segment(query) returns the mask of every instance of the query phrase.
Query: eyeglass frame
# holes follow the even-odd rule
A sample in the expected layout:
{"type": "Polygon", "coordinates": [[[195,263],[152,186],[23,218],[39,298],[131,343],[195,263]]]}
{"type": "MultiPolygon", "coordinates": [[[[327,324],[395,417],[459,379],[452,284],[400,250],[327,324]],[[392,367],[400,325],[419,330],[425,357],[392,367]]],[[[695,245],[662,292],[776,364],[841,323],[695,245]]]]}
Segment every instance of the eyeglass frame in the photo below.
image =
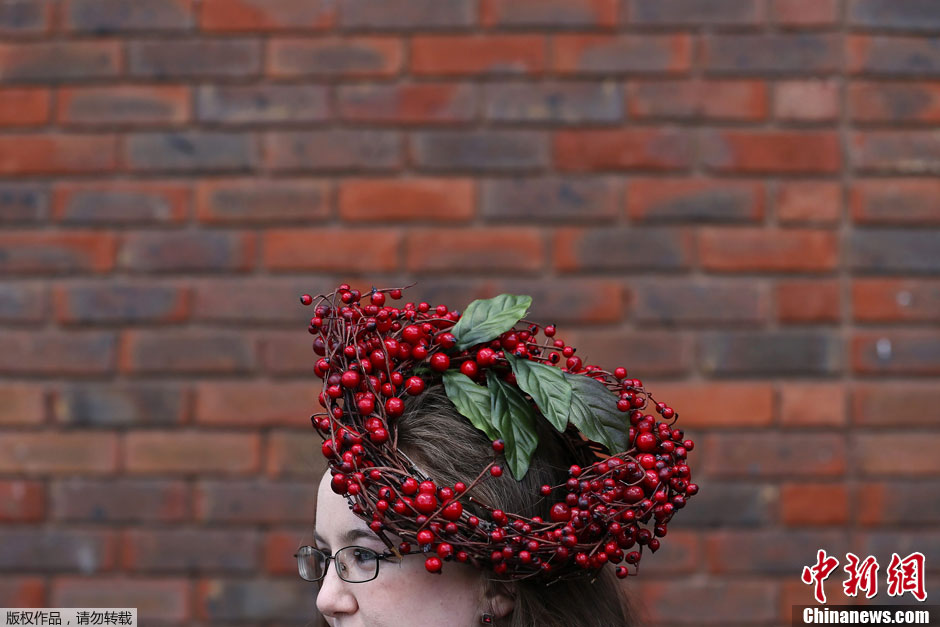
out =
{"type": "MultiPolygon", "coordinates": [[[[399,558],[395,554],[387,551],[381,554],[372,549],[356,545],[350,545],[336,550],[335,552],[327,553],[313,546],[305,545],[298,548],[298,552],[294,554],[294,558],[308,557],[300,554],[303,549],[309,549],[325,556],[325,563],[323,569],[323,573],[319,578],[311,580],[300,575],[302,580],[314,583],[320,583],[324,580],[329,568],[329,563],[331,559],[334,563],[334,569],[341,580],[348,583],[366,583],[376,579],[380,570],[378,562],[383,561],[391,561],[390,558],[399,558]],[[339,569],[338,563],[336,558],[337,554],[347,549],[357,549],[369,552],[375,555],[376,563],[375,574],[369,579],[358,581],[350,581],[344,578],[339,569]]],[[[299,560],[298,558],[298,572],[300,571],[299,560]]]]}

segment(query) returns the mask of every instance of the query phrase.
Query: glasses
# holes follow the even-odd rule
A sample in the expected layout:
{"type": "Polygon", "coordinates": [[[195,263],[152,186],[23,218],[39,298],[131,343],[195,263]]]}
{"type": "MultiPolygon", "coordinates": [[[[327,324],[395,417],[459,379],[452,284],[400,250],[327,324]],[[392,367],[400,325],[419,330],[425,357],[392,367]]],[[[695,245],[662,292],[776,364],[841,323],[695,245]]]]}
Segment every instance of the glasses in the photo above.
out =
{"type": "Polygon", "coordinates": [[[392,559],[395,555],[388,552],[381,554],[367,548],[358,546],[347,546],[336,551],[335,555],[330,555],[310,546],[302,546],[294,556],[297,560],[299,574],[304,580],[312,582],[320,581],[324,578],[330,560],[335,561],[335,569],[341,580],[351,583],[359,583],[371,581],[377,577],[379,566],[379,561],[392,559]]]}

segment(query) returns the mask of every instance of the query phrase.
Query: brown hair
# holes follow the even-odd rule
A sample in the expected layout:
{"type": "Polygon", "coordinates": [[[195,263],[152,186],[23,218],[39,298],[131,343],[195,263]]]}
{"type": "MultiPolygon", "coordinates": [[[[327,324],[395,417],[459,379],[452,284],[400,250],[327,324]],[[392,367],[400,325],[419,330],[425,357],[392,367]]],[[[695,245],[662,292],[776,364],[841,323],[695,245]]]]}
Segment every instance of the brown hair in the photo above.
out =
{"type": "MultiPolygon", "coordinates": [[[[410,401],[398,423],[398,444],[406,454],[439,485],[452,485],[458,481],[469,483],[493,458],[492,445],[488,438],[459,413],[444,392],[442,385],[434,385],[420,396],[410,401]]],[[[513,612],[498,624],[508,627],[587,627],[632,626],[636,624],[634,613],[619,582],[613,575],[611,567],[605,567],[596,579],[561,580],[548,585],[543,582],[528,580],[513,582],[508,589],[515,602],[513,612]]],[[[508,472],[498,479],[489,477],[473,488],[474,495],[491,506],[530,517],[541,516],[547,520],[551,501],[538,495],[542,484],[559,485],[567,480],[568,459],[566,451],[553,429],[546,421],[539,421],[539,446],[523,479],[517,482],[508,472]]],[[[485,569],[484,574],[486,589],[506,585],[494,580],[495,574],[485,569]]]]}

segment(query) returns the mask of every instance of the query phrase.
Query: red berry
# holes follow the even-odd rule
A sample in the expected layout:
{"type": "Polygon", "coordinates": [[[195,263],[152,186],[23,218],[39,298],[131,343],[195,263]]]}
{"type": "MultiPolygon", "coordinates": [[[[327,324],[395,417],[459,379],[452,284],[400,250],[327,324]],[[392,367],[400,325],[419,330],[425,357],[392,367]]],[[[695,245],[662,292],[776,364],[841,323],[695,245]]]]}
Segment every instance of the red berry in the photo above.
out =
{"type": "Polygon", "coordinates": [[[398,417],[404,412],[404,403],[401,398],[393,397],[386,400],[385,407],[387,415],[391,417],[398,417]]]}
{"type": "Polygon", "coordinates": [[[441,571],[442,563],[440,558],[436,556],[432,556],[427,558],[425,562],[425,566],[428,571],[432,573],[438,573],[441,571]]]}
{"type": "Polygon", "coordinates": [[[550,486],[548,485],[542,485],[540,488],[540,494],[543,496],[548,496],[551,494],[552,490],[550,486]]]}
{"type": "Polygon", "coordinates": [[[360,375],[356,372],[350,370],[343,373],[341,380],[342,385],[347,388],[354,388],[358,386],[361,380],[360,375]]]}
{"type": "Polygon", "coordinates": [[[405,384],[405,389],[408,394],[413,395],[419,395],[425,390],[425,384],[424,380],[417,376],[413,376],[408,378],[405,384]]]}
{"type": "Polygon", "coordinates": [[[425,492],[418,494],[414,501],[415,507],[420,513],[429,515],[435,511],[438,505],[436,497],[430,493],[425,492]]]}
{"type": "Polygon", "coordinates": [[[490,468],[490,474],[494,477],[500,477],[503,473],[502,467],[497,465],[495,465],[490,468]]]}
{"type": "Polygon", "coordinates": [[[617,367],[614,371],[614,376],[619,380],[624,379],[627,375],[627,370],[623,367],[617,367]]]}
{"type": "Polygon", "coordinates": [[[416,345],[422,336],[421,328],[415,325],[410,325],[405,327],[402,331],[402,336],[405,341],[416,345]]]}
{"type": "Polygon", "coordinates": [[[453,334],[448,332],[444,332],[437,336],[437,340],[441,347],[445,349],[449,349],[456,345],[456,339],[453,334]]]}
{"type": "Polygon", "coordinates": [[[331,488],[335,493],[340,494],[344,494],[346,490],[347,485],[347,481],[346,477],[342,474],[338,473],[332,477],[331,482],[331,488]]]}
{"type": "Polygon", "coordinates": [[[461,494],[466,490],[466,484],[462,482],[458,482],[454,484],[454,489],[456,493],[461,494]]]}
{"type": "Polygon", "coordinates": [[[455,521],[459,519],[463,511],[462,503],[458,502],[452,502],[443,509],[442,514],[444,518],[451,521],[455,521]]]}
{"type": "Polygon", "coordinates": [[[385,303],[386,299],[385,294],[381,292],[375,292],[371,294],[371,304],[381,307],[385,303]]]}
{"type": "Polygon", "coordinates": [[[413,477],[408,477],[402,482],[401,486],[401,490],[404,494],[409,495],[415,494],[418,490],[418,483],[413,477]]]}
{"type": "Polygon", "coordinates": [[[565,522],[571,519],[571,513],[568,506],[563,503],[555,503],[550,510],[550,517],[553,522],[565,522]]]}
{"type": "Polygon", "coordinates": [[[386,429],[379,427],[381,428],[376,429],[371,433],[370,438],[371,441],[376,444],[383,444],[388,441],[389,437],[388,431],[386,429]]]}
{"type": "Polygon", "coordinates": [[[473,378],[477,375],[479,369],[477,363],[469,360],[462,363],[460,367],[460,372],[468,377],[473,378]]]}
{"type": "Polygon", "coordinates": [[[437,554],[441,559],[445,559],[449,557],[453,554],[453,546],[448,543],[440,543],[437,548],[437,554]]]}
{"type": "Polygon", "coordinates": [[[655,435],[649,432],[643,432],[638,435],[636,439],[636,445],[637,449],[645,453],[652,453],[656,448],[657,444],[655,435]]]}
{"type": "Polygon", "coordinates": [[[432,369],[439,372],[443,372],[447,370],[450,364],[450,359],[445,353],[434,353],[430,359],[430,364],[432,369]]]}
{"type": "Polygon", "coordinates": [[[434,539],[434,533],[427,529],[423,529],[417,533],[417,539],[420,544],[430,544],[434,539]]]}
{"type": "Polygon", "coordinates": [[[401,298],[402,297],[402,293],[401,289],[392,289],[389,294],[391,298],[396,300],[401,298]]]}
{"type": "Polygon", "coordinates": [[[308,306],[312,303],[313,299],[311,295],[307,294],[303,294],[300,298],[301,303],[305,306],[308,306]]]}
{"type": "Polygon", "coordinates": [[[505,447],[505,443],[502,439],[498,439],[492,442],[492,446],[493,450],[497,453],[503,453],[505,447]]]}
{"type": "Polygon", "coordinates": [[[629,574],[627,567],[623,566],[618,566],[616,569],[616,576],[621,579],[626,578],[629,574]]]}

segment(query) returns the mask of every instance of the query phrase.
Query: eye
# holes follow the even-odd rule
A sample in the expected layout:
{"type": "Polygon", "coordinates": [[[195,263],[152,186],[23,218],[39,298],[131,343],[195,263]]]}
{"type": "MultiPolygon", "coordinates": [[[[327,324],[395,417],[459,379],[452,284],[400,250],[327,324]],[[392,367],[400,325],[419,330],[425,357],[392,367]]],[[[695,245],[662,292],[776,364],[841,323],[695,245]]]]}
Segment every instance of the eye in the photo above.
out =
{"type": "Polygon", "coordinates": [[[369,564],[375,561],[377,557],[376,553],[368,549],[360,548],[354,549],[354,554],[357,564],[369,564]]]}

